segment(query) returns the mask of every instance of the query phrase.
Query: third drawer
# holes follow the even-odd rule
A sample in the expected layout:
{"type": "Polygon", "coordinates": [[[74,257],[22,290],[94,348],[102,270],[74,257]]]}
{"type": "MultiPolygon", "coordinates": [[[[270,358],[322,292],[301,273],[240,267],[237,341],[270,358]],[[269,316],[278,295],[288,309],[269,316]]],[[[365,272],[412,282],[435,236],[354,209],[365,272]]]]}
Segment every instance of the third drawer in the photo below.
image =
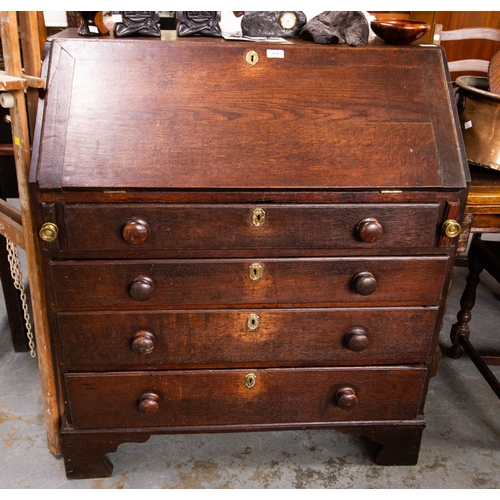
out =
{"type": "Polygon", "coordinates": [[[430,340],[436,324],[437,308],[341,308],[337,309],[322,309],[218,310],[155,312],[110,312],[58,313],[58,319],[64,363],[69,370],[122,368],[135,369],[155,367],[254,366],[333,365],[416,363],[425,361],[430,340]]]}

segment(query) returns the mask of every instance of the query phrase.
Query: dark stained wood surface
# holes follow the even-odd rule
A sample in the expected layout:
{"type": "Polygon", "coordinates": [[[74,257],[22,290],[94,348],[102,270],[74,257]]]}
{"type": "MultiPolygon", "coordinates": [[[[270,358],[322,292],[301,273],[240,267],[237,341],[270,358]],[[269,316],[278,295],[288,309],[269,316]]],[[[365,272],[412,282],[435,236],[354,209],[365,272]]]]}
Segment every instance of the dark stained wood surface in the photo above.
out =
{"type": "Polygon", "coordinates": [[[176,205],[154,204],[88,204],[65,204],[64,209],[64,224],[68,250],[91,251],[128,251],[131,255],[157,249],[194,249],[205,250],[210,249],[229,250],[282,248],[287,249],[357,248],[371,251],[389,247],[402,248],[436,246],[438,222],[438,206],[434,204],[340,204],[336,205],[220,204],[184,204],[176,205]],[[380,226],[380,234],[371,242],[363,241],[359,223],[367,219],[375,219],[380,226]],[[262,223],[253,221],[254,210],[263,210],[262,223]],[[142,235],[139,241],[133,239],[133,231],[142,235]],[[142,222],[139,230],[136,221],[142,222]]]}
{"type": "Polygon", "coordinates": [[[369,46],[355,48],[299,42],[288,45],[262,45],[206,39],[125,40],[121,39],[77,40],[57,36],[52,44],[52,62],[49,72],[41,139],[44,145],[35,159],[35,176],[41,189],[104,188],[198,188],[211,189],[368,188],[465,187],[464,172],[454,167],[464,161],[454,144],[456,131],[440,48],[369,46]],[[258,65],[247,65],[244,54],[252,49],[260,53],[258,65]],[[285,58],[266,58],[266,49],[284,50],[285,58]]]}
{"type": "Polygon", "coordinates": [[[422,431],[425,394],[435,363],[437,336],[448,289],[456,238],[444,236],[442,228],[446,219],[461,219],[469,179],[441,48],[373,46],[364,47],[326,46],[299,41],[283,45],[230,42],[198,37],[178,39],[163,32],[162,39],[86,39],[69,30],[52,39],[50,62],[45,62],[48,84],[38,120],[31,175],[38,224],[50,223],[59,226],[57,239],[40,245],[65,417],[61,433],[68,477],[92,477],[112,472],[104,453],[114,451],[120,442],[141,441],[153,433],[331,427],[366,436],[383,446],[379,464],[416,464],[422,431]],[[253,67],[244,62],[247,50],[256,50],[261,60],[253,67]],[[284,58],[267,58],[266,49],[283,50],[284,58]]]}
{"type": "Polygon", "coordinates": [[[70,421],[76,429],[97,428],[151,427],[160,426],[229,425],[244,422],[248,425],[302,422],[324,422],[391,419],[398,420],[414,417],[420,401],[425,370],[421,368],[394,367],[388,368],[258,369],[250,372],[256,375],[256,385],[250,389],[245,386],[244,380],[249,371],[240,370],[147,372],[109,373],[105,374],[67,374],[65,380],[69,395],[70,421]],[[335,402],[336,392],[347,386],[354,389],[358,402],[351,410],[340,409],[335,402]],[[138,405],[143,394],[156,394],[158,401],[157,409],[147,413],[140,413],[138,405]]]}
{"type": "Polygon", "coordinates": [[[201,367],[308,366],[395,363],[413,363],[425,359],[438,308],[429,308],[423,311],[419,308],[325,309],[296,309],[272,310],[259,308],[246,310],[148,311],[139,314],[135,312],[64,312],[57,315],[64,363],[71,370],[108,370],[111,358],[115,369],[143,369],[201,367]],[[136,353],[133,348],[134,341],[140,332],[148,332],[153,335],[152,350],[145,353],[136,353]],[[354,328],[363,331],[368,345],[360,351],[349,349],[348,334],[354,328]],[[247,325],[251,314],[258,316],[258,326],[253,330],[247,325]]]}
{"type": "Polygon", "coordinates": [[[405,305],[438,305],[441,299],[441,289],[448,261],[446,256],[430,257],[368,257],[360,258],[262,259],[255,261],[248,259],[237,259],[117,261],[50,262],[50,272],[55,298],[55,305],[59,308],[114,308],[119,307],[139,310],[152,307],[239,307],[252,306],[281,307],[307,305],[312,306],[348,303],[352,304],[405,305]],[[366,295],[354,292],[353,280],[357,273],[368,272],[373,275],[377,285],[373,293],[366,295]],[[251,264],[262,265],[262,278],[256,282],[249,278],[251,264]],[[145,280],[150,283],[135,287],[143,296],[135,299],[131,295],[135,285],[145,280]]]}

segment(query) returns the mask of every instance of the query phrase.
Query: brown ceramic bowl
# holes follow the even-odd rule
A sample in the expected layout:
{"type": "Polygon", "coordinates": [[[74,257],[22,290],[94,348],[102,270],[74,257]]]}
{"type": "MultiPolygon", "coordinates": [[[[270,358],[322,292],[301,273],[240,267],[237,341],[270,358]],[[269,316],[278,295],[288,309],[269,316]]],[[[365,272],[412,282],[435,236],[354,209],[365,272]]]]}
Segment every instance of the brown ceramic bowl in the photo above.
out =
{"type": "Polygon", "coordinates": [[[430,29],[430,25],[428,23],[420,21],[399,19],[380,19],[371,21],[371,27],[374,33],[388,44],[395,45],[400,45],[409,44],[415,41],[421,37],[430,29]]]}

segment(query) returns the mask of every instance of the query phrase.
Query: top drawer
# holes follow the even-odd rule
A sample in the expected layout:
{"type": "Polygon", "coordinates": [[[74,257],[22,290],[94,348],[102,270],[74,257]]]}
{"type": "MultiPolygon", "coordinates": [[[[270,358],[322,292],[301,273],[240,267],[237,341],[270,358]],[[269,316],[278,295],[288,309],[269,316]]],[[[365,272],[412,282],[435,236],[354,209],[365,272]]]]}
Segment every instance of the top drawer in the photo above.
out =
{"type": "Polygon", "coordinates": [[[80,203],[64,205],[64,222],[67,250],[140,252],[159,250],[237,250],[272,249],[399,248],[431,247],[437,244],[439,204],[356,204],[316,205],[262,204],[104,204],[80,203]]]}

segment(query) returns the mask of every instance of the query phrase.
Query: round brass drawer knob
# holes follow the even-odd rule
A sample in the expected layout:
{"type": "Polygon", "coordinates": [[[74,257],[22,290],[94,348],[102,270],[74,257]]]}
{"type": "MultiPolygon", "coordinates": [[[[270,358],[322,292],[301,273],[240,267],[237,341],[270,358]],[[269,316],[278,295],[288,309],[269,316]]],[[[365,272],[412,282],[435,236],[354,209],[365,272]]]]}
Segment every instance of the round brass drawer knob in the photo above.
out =
{"type": "Polygon", "coordinates": [[[379,239],[384,233],[382,225],[374,218],[363,218],[358,224],[356,230],[358,235],[361,240],[367,243],[372,243],[379,239]]]}
{"type": "Polygon", "coordinates": [[[141,244],[145,242],[147,238],[149,229],[148,224],[144,221],[137,219],[135,219],[127,222],[122,231],[122,235],[125,241],[130,244],[135,245],[141,244]]]}
{"type": "Polygon", "coordinates": [[[129,289],[129,293],[131,297],[135,300],[140,301],[147,301],[151,297],[154,287],[153,281],[147,277],[141,276],[134,279],[130,285],[129,289]]]}
{"type": "Polygon", "coordinates": [[[367,296],[373,293],[377,288],[377,281],[373,275],[369,272],[361,272],[356,274],[353,278],[352,282],[354,290],[361,295],[367,296]]]}
{"type": "Polygon", "coordinates": [[[452,219],[447,219],[443,224],[443,231],[446,236],[450,238],[453,238],[457,236],[461,233],[461,226],[457,221],[452,219]]]}
{"type": "Polygon", "coordinates": [[[367,331],[362,327],[353,327],[345,334],[344,339],[344,345],[352,351],[359,352],[363,351],[367,347],[369,342],[368,340],[367,331]]]}
{"type": "Polygon", "coordinates": [[[340,409],[345,410],[350,410],[354,408],[357,404],[358,400],[356,395],[354,389],[350,387],[345,387],[338,390],[335,395],[334,398],[335,403],[340,409]]]}
{"type": "Polygon", "coordinates": [[[49,222],[43,224],[39,232],[39,235],[42,240],[46,242],[52,242],[56,240],[58,235],[58,228],[56,224],[49,222]]]}
{"type": "Polygon", "coordinates": [[[139,399],[137,406],[138,411],[142,414],[153,413],[159,411],[159,405],[160,399],[159,395],[153,392],[147,392],[142,395],[139,399]]]}
{"type": "Polygon", "coordinates": [[[132,340],[131,347],[132,351],[138,355],[142,355],[151,353],[154,349],[155,345],[155,337],[152,333],[145,331],[138,331],[134,336],[132,340]]]}

